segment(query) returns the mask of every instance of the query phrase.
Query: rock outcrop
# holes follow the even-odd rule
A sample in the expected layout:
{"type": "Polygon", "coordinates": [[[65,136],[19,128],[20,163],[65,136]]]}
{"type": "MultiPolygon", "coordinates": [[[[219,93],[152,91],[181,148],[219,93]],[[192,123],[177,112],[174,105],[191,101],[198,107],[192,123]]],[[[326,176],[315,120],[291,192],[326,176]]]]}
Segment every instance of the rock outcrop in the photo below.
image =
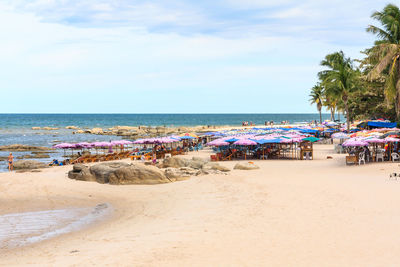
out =
{"type": "Polygon", "coordinates": [[[69,171],[68,173],[68,177],[72,179],[84,181],[96,181],[96,180],[95,176],[91,174],[89,167],[86,166],[82,164],[76,164],[73,166],[73,170],[69,171]]]}
{"type": "Polygon", "coordinates": [[[45,151],[54,150],[53,148],[45,147],[33,146],[29,145],[17,144],[11,144],[13,145],[8,145],[0,146],[0,151],[15,151],[19,152],[24,151],[45,151]]]}
{"type": "Polygon", "coordinates": [[[66,129],[79,130],[79,127],[75,126],[67,126],[65,127],[66,129]]]}
{"type": "Polygon", "coordinates": [[[253,163],[237,163],[234,167],[234,169],[243,170],[250,170],[259,169],[259,166],[258,166],[253,163]]]}
{"type": "Polygon", "coordinates": [[[164,168],[176,168],[185,167],[189,166],[190,162],[188,159],[181,158],[177,157],[172,157],[164,159],[162,166],[164,168]]]}
{"type": "Polygon", "coordinates": [[[157,167],[140,163],[135,163],[131,164],[123,162],[111,162],[99,163],[89,167],[82,164],[78,164],[74,165],[73,169],[68,173],[68,177],[72,179],[87,181],[96,181],[99,183],[107,183],[117,185],[140,184],[154,184],[167,183],[186,179],[192,176],[196,176],[213,173],[214,174],[226,174],[229,170],[229,169],[216,163],[210,163],[205,160],[195,159],[197,158],[191,160],[179,158],[173,158],[171,159],[165,159],[165,164],[161,164],[157,167]],[[175,167],[166,167],[164,165],[177,166],[175,167]]]}
{"type": "Polygon", "coordinates": [[[152,166],[148,166],[140,164],[132,164],[132,165],[125,167],[120,168],[111,173],[109,177],[109,183],[117,185],[136,184],[156,184],[172,182],[172,180],[168,179],[165,175],[159,168],[152,166]]]}
{"type": "Polygon", "coordinates": [[[230,170],[230,169],[217,163],[215,163],[209,162],[202,166],[202,171],[208,173],[212,173],[212,171],[229,172],[230,170]]]}
{"type": "Polygon", "coordinates": [[[105,162],[107,163],[102,163],[96,164],[90,167],[90,172],[95,178],[97,182],[102,183],[109,183],[109,178],[111,174],[112,173],[118,169],[129,166],[129,164],[128,163],[118,162],[105,162]]]}
{"type": "Polygon", "coordinates": [[[47,168],[49,166],[44,163],[39,161],[33,160],[18,160],[20,161],[15,161],[13,164],[15,170],[27,170],[43,168],[47,168]]]}
{"type": "Polygon", "coordinates": [[[50,158],[50,155],[42,153],[31,153],[33,154],[28,154],[16,157],[18,158],[16,159],[27,159],[44,158],[50,158]]]}

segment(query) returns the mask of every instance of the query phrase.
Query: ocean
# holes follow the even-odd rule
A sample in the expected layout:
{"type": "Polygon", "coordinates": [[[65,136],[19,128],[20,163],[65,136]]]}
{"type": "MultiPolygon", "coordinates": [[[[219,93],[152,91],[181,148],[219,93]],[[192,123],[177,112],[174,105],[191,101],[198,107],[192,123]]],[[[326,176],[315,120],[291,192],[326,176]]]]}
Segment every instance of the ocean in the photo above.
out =
{"type": "MultiPolygon", "coordinates": [[[[273,121],[276,123],[283,121],[288,121],[291,123],[302,123],[309,122],[313,120],[319,120],[319,114],[313,114],[0,114],[0,145],[21,144],[50,147],[55,144],[61,142],[80,142],[107,141],[121,139],[120,137],[85,134],[72,134],[73,130],[65,129],[66,126],[76,126],[83,129],[96,127],[103,128],[108,128],[119,125],[124,126],[171,126],[220,125],[235,125],[240,126],[243,121],[253,122],[257,125],[264,125],[265,121],[273,121]],[[54,131],[42,131],[32,130],[32,127],[47,127],[60,128],[54,131]]],[[[59,151],[50,154],[51,158],[41,160],[45,162],[50,162],[53,158],[62,159],[63,151],[59,151]]],[[[14,152],[15,158],[31,153],[27,152],[14,152]]],[[[0,171],[6,170],[6,161],[0,161],[0,171]]],[[[4,157],[8,155],[8,151],[0,151],[0,157],[4,157]]],[[[323,120],[330,118],[329,114],[323,114],[323,120]]]]}

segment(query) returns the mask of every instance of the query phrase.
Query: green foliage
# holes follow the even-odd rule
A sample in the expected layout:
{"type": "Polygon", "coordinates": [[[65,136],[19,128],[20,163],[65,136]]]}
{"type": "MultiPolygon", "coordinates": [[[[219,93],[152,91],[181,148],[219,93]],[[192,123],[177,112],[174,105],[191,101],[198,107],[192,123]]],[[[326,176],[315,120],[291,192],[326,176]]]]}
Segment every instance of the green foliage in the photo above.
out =
{"type": "Polygon", "coordinates": [[[320,65],[326,68],[318,73],[319,83],[311,89],[310,102],[317,105],[319,111],[322,103],[334,116],[335,110],[345,112],[347,121],[350,122],[356,119],[364,119],[384,117],[394,120],[400,120],[400,10],[396,5],[388,4],[383,10],[374,12],[371,17],[379,22],[380,26],[370,25],[367,28],[367,32],[374,34],[377,38],[373,47],[367,49],[362,52],[365,56],[363,59],[354,61],[346,57],[342,51],[326,55],[320,65]],[[354,62],[360,63],[358,67],[354,67],[354,62]]]}

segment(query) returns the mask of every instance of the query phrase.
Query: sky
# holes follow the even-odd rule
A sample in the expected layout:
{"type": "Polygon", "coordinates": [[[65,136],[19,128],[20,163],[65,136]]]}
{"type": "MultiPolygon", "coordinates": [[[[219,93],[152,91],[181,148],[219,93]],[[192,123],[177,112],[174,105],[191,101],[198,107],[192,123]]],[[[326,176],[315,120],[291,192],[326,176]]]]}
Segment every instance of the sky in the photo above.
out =
{"type": "Polygon", "coordinates": [[[321,70],[319,63],[326,54],[342,50],[351,58],[361,58],[360,51],[372,46],[375,37],[364,30],[370,24],[378,24],[369,17],[376,10],[381,10],[389,2],[377,0],[302,0],[202,0],[146,0],[0,0],[0,88],[1,96],[0,113],[312,113],[318,111],[309,102],[309,90],[317,81],[317,72],[321,70]]]}

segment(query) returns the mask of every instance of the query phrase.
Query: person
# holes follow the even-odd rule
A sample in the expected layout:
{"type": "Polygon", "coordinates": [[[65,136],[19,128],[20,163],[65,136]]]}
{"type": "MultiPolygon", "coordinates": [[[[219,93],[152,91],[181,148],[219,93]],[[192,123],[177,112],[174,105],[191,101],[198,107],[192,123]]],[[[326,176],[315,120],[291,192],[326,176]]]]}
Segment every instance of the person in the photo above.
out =
{"type": "Polygon", "coordinates": [[[59,164],[58,160],[57,159],[53,159],[52,163],[49,164],[49,166],[58,166],[59,164]]]}
{"type": "Polygon", "coordinates": [[[11,152],[10,153],[8,157],[8,167],[9,171],[13,171],[13,160],[14,158],[11,152]]]}
{"type": "Polygon", "coordinates": [[[156,152],[155,154],[154,152],[152,161],[153,165],[156,165],[157,161],[156,152]]]}

